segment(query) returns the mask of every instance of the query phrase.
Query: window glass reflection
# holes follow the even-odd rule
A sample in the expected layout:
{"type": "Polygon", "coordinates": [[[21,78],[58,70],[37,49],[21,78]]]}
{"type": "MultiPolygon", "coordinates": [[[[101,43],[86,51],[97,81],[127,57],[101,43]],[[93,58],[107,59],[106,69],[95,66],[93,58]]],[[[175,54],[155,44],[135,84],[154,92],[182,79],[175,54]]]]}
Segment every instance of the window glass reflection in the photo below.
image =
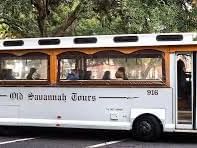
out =
{"type": "Polygon", "coordinates": [[[43,58],[41,58],[39,59],[38,57],[34,59],[32,58],[21,58],[15,57],[9,58],[3,57],[5,58],[1,58],[1,62],[0,69],[1,73],[0,78],[2,80],[26,80],[24,79],[31,80],[43,80],[47,79],[48,60],[43,58]]]}

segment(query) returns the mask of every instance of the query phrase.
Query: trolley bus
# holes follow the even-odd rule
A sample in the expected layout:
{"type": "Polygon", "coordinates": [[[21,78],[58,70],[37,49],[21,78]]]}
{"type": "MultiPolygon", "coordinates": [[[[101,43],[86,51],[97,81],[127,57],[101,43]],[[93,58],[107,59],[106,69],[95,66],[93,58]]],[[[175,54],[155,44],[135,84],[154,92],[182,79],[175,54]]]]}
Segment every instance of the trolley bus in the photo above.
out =
{"type": "Polygon", "coordinates": [[[85,36],[63,37],[39,38],[11,39],[0,40],[0,123],[1,127],[8,126],[54,127],[63,128],[75,128],[98,129],[121,130],[132,130],[134,137],[140,140],[149,141],[157,139],[164,132],[197,132],[196,96],[197,42],[195,33],[168,33],[164,34],[134,34],[112,35],[85,36]]]}

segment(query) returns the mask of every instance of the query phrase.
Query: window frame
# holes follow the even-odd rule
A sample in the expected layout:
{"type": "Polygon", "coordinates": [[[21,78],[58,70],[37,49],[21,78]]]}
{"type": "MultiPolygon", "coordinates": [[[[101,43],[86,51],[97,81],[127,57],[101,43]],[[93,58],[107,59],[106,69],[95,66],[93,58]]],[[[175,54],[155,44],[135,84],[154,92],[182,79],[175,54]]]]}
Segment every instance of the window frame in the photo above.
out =
{"type": "Polygon", "coordinates": [[[22,86],[20,85],[28,86],[41,85],[39,86],[45,85],[49,85],[50,83],[50,55],[46,54],[47,53],[37,52],[28,52],[28,53],[18,56],[14,54],[6,53],[0,53],[0,60],[1,60],[3,56],[3,59],[6,59],[5,57],[9,57],[7,59],[11,59],[13,58],[21,60],[28,59],[28,58],[30,59],[34,59],[36,57],[42,57],[39,59],[45,59],[46,56],[47,64],[47,77],[46,79],[36,80],[19,79],[13,80],[0,80],[0,86],[22,86]]]}

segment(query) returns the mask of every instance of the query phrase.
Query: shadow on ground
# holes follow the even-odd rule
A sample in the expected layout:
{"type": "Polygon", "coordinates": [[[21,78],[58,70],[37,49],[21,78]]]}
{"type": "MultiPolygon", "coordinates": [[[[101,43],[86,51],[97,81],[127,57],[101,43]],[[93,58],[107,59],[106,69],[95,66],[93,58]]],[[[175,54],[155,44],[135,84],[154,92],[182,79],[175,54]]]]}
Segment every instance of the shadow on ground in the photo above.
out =
{"type": "MultiPolygon", "coordinates": [[[[4,130],[0,129],[1,135],[1,136],[14,137],[40,137],[50,139],[74,139],[78,139],[95,140],[93,139],[109,141],[123,139],[127,139],[127,141],[133,141],[133,140],[131,132],[125,131],[121,131],[101,130],[95,130],[79,129],[75,129],[55,128],[47,128],[23,127],[11,127],[3,129],[4,130]]],[[[155,142],[168,143],[193,143],[197,144],[197,132],[196,134],[192,133],[166,133],[162,135],[160,139],[155,142]]]]}

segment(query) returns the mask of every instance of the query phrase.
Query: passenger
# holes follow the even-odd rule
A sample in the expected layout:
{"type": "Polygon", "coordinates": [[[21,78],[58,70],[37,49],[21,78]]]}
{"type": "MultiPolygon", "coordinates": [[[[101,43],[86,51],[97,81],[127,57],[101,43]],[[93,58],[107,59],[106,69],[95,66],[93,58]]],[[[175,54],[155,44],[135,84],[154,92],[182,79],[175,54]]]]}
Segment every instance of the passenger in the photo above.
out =
{"type": "Polygon", "coordinates": [[[6,69],[6,70],[5,74],[6,72],[5,79],[6,80],[12,80],[17,79],[13,76],[13,72],[12,69],[6,69]]]}
{"type": "Polygon", "coordinates": [[[36,80],[40,79],[40,75],[38,73],[36,68],[30,68],[30,71],[26,78],[28,80],[36,80]]]}
{"type": "Polygon", "coordinates": [[[4,79],[3,78],[2,73],[2,69],[0,72],[0,80],[4,79]]]}
{"type": "Polygon", "coordinates": [[[184,96],[186,87],[186,76],[185,71],[186,71],[184,62],[180,59],[179,59],[177,63],[177,70],[178,76],[177,74],[178,84],[178,98],[180,99],[184,96]]]}
{"type": "Polygon", "coordinates": [[[67,80],[79,80],[79,75],[76,69],[72,69],[70,73],[68,73],[67,80]]]}
{"type": "Polygon", "coordinates": [[[2,69],[1,74],[1,79],[0,77],[1,80],[5,80],[6,78],[7,73],[7,69],[2,69]]]}
{"type": "Polygon", "coordinates": [[[115,74],[116,80],[124,80],[124,76],[123,72],[119,71],[118,70],[115,74]]]}
{"type": "Polygon", "coordinates": [[[83,70],[79,70],[79,80],[83,80],[85,75],[85,72],[83,70]]]}
{"type": "MultiPolygon", "coordinates": [[[[118,74],[115,74],[115,77],[117,75],[119,78],[121,75],[123,80],[128,80],[127,76],[126,75],[125,68],[123,67],[119,67],[116,73],[118,74]]],[[[117,78],[118,77],[116,77],[116,78],[117,78]]]]}
{"type": "Polygon", "coordinates": [[[111,79],[110,76],[110,71],[105,71],[102,79],[105,80],[110,80],[111,79]]]}
{"type": "Polygon", "coordinates": [[[91,78],[92,72],[90,71],[86,71],[84,78],[84,80],[90,80],[91,78]]]}

